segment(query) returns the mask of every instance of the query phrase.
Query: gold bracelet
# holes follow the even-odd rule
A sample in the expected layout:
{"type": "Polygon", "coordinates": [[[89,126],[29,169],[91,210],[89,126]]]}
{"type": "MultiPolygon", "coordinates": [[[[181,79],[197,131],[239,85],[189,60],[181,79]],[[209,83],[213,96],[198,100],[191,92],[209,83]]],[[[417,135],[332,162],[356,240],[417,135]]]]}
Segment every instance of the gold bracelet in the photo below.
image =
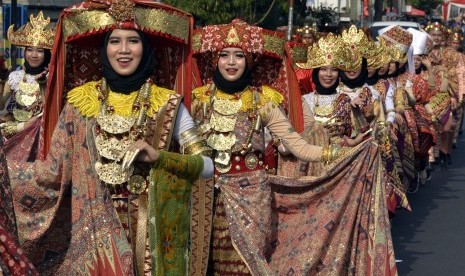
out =
{"type": "Polygon", "coordinates": [[[207,145],[205,140],[200,140],[193,143],[192,143],[184,148],[184,154],[199,155],[201,155],[211,157],[213,153],[213,150],[207,145]]]}
{"type": "Polygon", "coordinates": [[[187,129],[189,130],[184,131],[180,134],[180,138],[185,141],[189,141],[190,140],[196,136],[197,136],[197,132],[196,128],[192,127],[194,128],[187,129]]]}

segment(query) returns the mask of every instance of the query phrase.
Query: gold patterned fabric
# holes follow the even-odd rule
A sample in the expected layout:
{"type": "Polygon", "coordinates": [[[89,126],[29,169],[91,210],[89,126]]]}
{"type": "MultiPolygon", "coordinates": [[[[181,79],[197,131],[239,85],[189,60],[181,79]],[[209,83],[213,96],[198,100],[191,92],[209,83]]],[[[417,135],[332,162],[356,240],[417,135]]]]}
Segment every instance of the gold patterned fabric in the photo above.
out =
{"type": "Polygon", "coordinates": [[[64,37],[66,42],[103,32],[118,27],[139,29],[149,33],[163,35],[166,39],[170,39],[187,43],[189,38],[190,19],[188,15],[181,11],[163,5],[159,5],[155,8],[150,8],[144,5],[126,0],[102,1],[94,0],[72,7],[67,10],[68,16],[64,18],[64,37]],[[121,23],[130,22],[127,26],[121,23]],[[100,26],[98,30],[94,26],[100,26]],[[108,13],[107,9],[113,11],[108,13]]]}

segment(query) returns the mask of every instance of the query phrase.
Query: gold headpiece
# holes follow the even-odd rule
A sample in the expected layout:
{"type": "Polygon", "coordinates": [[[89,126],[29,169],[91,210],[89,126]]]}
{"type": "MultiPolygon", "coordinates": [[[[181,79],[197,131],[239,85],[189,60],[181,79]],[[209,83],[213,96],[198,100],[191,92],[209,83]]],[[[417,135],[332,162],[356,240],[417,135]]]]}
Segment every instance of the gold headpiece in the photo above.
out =
{"type": "MultiPolygon", "coordinates": [[[[396,46],[391,44],[391,45],[386,44],[386,49],[385,47],[386,52],[390,58],[390,62],[394,62],[403,63],[407,62],[407,56],[400,50],[396,46]]],[[[382,40],[384,39],[379,39],[382,40]]]]}
{"type": "Polygon", "coordinates": [[[348,30],[344,30],[341,36],[342,41],[349,47],[351,51],[356,52],[357,52],[361,55],[366,52],[368,43],[368,39],[365,33],[362,29],[357,29],[355,25],[352,25],[348,30]]]}
{"type": "Polygon", "coordinates": [[[35,19],[32,14],[28,23],[27,23],[15,32],[13,31],[14,25],[11,25],[8,29],[7,36],[12,45],[28,47],[26,46],[49,49],[52,49],[53,47],[55,31],[53,28],[46,29],[50,22],[50,17],[44,18],[42,11],[41,10],[35,19]]]}
{"type": "Polygon", "coordinates": [[[324,66],[333,66],[339,69],[344,70],[349,70],[353,69],[352,66],[347,67],[348,63],[346,61],[351,59],[352,55],[350,51],[338,37],[331,33],[330,33],[325,37],[320,39],[317,43],[312,46],[308,47],[307,62],[305,63],[297,63],[296,65],[300,68],[306,69],[323,67],[324,66]]]}
{"type": "Polygon", "coordinates": [[[461,30],[460,29],[458,30],[453,30],[451,35],[450,37],[450,41],[461,43],[463,39],[463,34],[461,30]]]}
{"type": "MultiPolygon", "coordinates": [[[[379,49],[381,54],[378,57],[378,61],[376,62],[380,65],[379,66],[378,68],[382,66],[391,62],[391,55],[389,47],[383,39],[378,39],[377,43],[376,43],[379,49]]],[[[400,51],[395,50],[398,52],[400,51]]]]}
{"type": "Polygon", "coordinates": [[[314,35],[316,34],[316,30],[315,29],[308,25],[304,25],[303,27],[299,28],[296,30],[297,34],[301,35],[303,34],[310,33],[314,35]]]}
{"type": "Polygon", "coordinates": [[[367,48],[364,55],[367,61],[367,66],[375,69],[380,68],[383,64],[388,63],[383,61],[387,60],[382,57],[387,55],[386,54],[382,52],[386,49],[383,49],[384,45],[380,45],[380,43],[376,43],[375,41],[371,40],[367,43],[367,48]]]}
{"type": "Polygon", "coordinates": [[[426,27],[425,30],[427,32],[429,32],[433,30],[437,31],[441,31],[444,34],[448,33],[446,27],[438,22],[434,22],[426,27]]]}

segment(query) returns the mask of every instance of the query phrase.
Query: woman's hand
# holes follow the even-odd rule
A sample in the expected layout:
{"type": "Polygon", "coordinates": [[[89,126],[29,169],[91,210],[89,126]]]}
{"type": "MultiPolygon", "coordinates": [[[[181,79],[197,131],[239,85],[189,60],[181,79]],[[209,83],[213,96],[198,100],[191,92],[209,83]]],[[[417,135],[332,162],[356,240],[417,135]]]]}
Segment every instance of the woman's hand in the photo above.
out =
{"type": "Polygon", "coordinates": [[[48,76],[48,72],[49,72],[48,68],[45,68],[45,70],[37,75],[35,76],[35,80],[38,82],[42,82],[46,81],[46,80],[48,76]]]}
{"type": "Polygon", "coordinates": [[[431,61],[429,60],[428,56],[424,55],[421,58],[421,62],[425,68],[429,71],[432,67],[431,61]]]}
{"type": "Polygon", "coordinates": [[[355,138],[351,139],[352,138],[347,139],[346,142],[347,146],[352,147],[353,147],[361,143],[365,138],[365,137],[371,133],[372,129],[369,129],[368,131],[358,134],[355,138]]]}
{"type": "Polygon", "coordinates": [[[353,101],[352,99],[350,103],[353,108],[358,108],[356,107],[360,108],[362,106],[363,102],[362,98],[361,97],[357,97],[353,99],[353,101]]]}
{"type": "Polygon", "coordinates": [[[143,140],[139,140],[129,146],[123,158],[122,166],[123,170],[129,169],[132,164],[136,161],[146,163],[155,163],[159,156],[159,152],[143,140]]]}

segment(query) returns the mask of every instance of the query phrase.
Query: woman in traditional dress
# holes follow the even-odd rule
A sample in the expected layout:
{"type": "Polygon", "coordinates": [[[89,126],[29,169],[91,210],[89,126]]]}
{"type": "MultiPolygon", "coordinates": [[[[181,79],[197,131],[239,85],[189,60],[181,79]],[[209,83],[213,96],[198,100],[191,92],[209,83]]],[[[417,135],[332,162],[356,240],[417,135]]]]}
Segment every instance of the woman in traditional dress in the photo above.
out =
{"type": "MultiPolygon", "coordinates": [[[[321,146],[327,146],[333,143],[343,146],[353,146],[359,143],[364,135],[360,134],[356,137],[351,138],[352,132],[351,110],[350,101],[345,97],[340,95],[337,90],[339,83],[339,72],[341,69],[346,70],[352,65],[352,52],[346,47],[344,42],[339,38],[330,33],[325,37],[321,38],[316,44],[309,48],[307,62],[298,64],[300,68],[313,69],[312,73],[316,89],[310,93],[302,96],[303,102],[303,114],[305,129],[302,135],[309,143],[321,146]]],[[[323,174],[325,169],[324,163],[320,162],[301,162],[290,156],[286,157],[287,150],[281,149],[280,159],[278,163],[279,167],[278,174],[284,176],[295,177],[309,175],[317,176],[323,174]]]]}
{"type": "MultiPolygon", "coordinates": [[[[279,70],[280,59],[283,54],[284,41],[278,34],[249,25],[237,19],[228,25],[208,26],[198,30],[194,37],[194,50],[198,55],[198,64],[205,84],[192,92],[193,99],[191,112],[201,132],[214,152],[216,199],[213,224],[212,269],[217,276],[232,273],[236,275],[249,275],[249,269],[233,246],[233,236],[239,233],[230,232],[224,206],[231,204],[232,199],[220,189],[225,185],[233,185],[238,188],[246,188],[249,199],[254,198],[260,188],[267,185],[267,176],[263,159],[264,149],[264,127],[268,128],[295,156],[306,161],[331,161],[337,154],[339,145],[329,145],[325,148],[310,145],[295,132],[279,107],[283,99],[281,94],[269,86],[276,77],[275,72],[279,70]],[[277,43],[264,44],[271,40],[277,43]],[[208,38],[213,36],[214,44],[208,38]]],[[[269,198],[264,198],[253,204],[269,204],[269,198]]],[[[268,227],[268,221],[264,221],[264,227],[268,227]]],[[[252,248],[260,245],[249,244],[252,248]]]]}
{"type": "Polygon", "coordinates": [[[82,81],[82,75],[67,70],[80,69],[74,62],[93,63],[98,70],[86,74],[89,80],[65,93],[68,102],[61,113],[50,143],[51,147],[46,159],[33,164],[16,162],[10,164],[20,238],[25,249],[45,275],[188,275],[191,270],[205,271],[201,261],[196,261],[189,270],[189,261],[194,260],[203,249],[191,244],[191,248],[196,254],[189,254],[188,239],[201,234],[203,228],[190,224],[190,210],[201,212],[201,208],[196,208],[206,199],[196,197],[195,181],[202,176],[206,178],[213,174],[212,159],[199,155],[209,151],[204,141],[197,136],[193,121],[187,110],[180,102],[181,96],[172,90],[177,70],[189,51],[189,35],[192,19],[189,14],[163,4],[133,1],[116,1],[103,4],[99,2],[85,2],[64,10],[60,18],[57,54],[54,60],[59,64],[66,44],[68,55],[64,66],[53,66],[52,79],[73,85],[82,81]],[[183,155],[169,151],[176,147],[191,155],[183,155]],[[164,17],[163,24],[158,24],[152,19],[164,17]],[[95,21],[109,25],[94,26],[95,21]],[[168,50],[174,59],[169,59],[168,50]]]}
{"type": "Polygon", "coordinates": [[[460,84],[459,79],[459,72],[463,72],[463,64],[459,53],[451,48],[443,47],[442,43],[447,32],[446,28],[436,21],[425,29],[431,37],[433,41],[433,49],[429,52],[428,56],[433,66],[433,71],[440,76],[440,81],[431,95],[429,106],[432,110],[434,114],[434,119],[438,124],[438,141],[437,145],[434,149],[434,157],[438,158],[438,162],[442,168],[446,168],[451,161],[451,157],[450,153],[452,148],[454,129],[454,121],[453,112],[457,107],[460,96],[459,91],[460,84]]]}
{"type": "MultiPolygon", "coordinates": [[[[300,56],[295,56],[299,53],[300,48],[305,48],[305,50],[310,47],[317,42],[317,34],[314,28],[308,25],[305,25],[297,29],[298,43],[291,43],[289,46],[293,55],[293,59],[295,63],[300,62],[299,60],[300,56]]],[[[311,92],[315,90],[315,85],[312,78],[312,70],[307,68],[302,68],[294,65],[294,69],[300,88],[302,94],[306,94],[311,92]]]]}
{"type": "Polygon", "coordinates": [[[266,84],[279,88],[279,54],[283,52],[278,43],[280,37],[272,32],[248,25],[240,21],[234,21],[230,24],[210,26],[198,30],[194,37],[194,49],[204,85],[194,90],[192,113],[208,143],[214,150],[216,199],[214,211],[211,266],[211,275],[277,275],[294,274],[303,275],[339,273],[346,274],[354,270],[356,275],[383,274],[394,274],[396,270],[393,257],[382,183],[381,173],[365,174],[368,169],[375,173],[380,169],[378,146],[368,140],[346,151],[338,144],[322,147],[310,145],[297,135],[278,107],[282,98],[278,92],[266,84]],[[264,125],[280,140],[292,154],[305,161],[324,161],[329,167],[321,177],[301,181],[293,179],[267,175],[262,161],[264,148],[263,129],[264,125]],[[343,163],[333,159],[339,155],[343,163]],[[383,265],[374,265],[375,260],[383,265]]]}
{"type": "Polygon", "coordinates": [[[409,124],[410,128],[416,126],[418,135],[418,141],[414,143],[415,157],[415,168],[419,176],[419,184],[426,184],[427,176],[426,169],[428,165],[428,153],[430,149],[436,142],[436,131],[431,119],[432,115],[431,110],[426,110],[425,105],[429,103],[431,96],[431,92],[440,81],[434,73],[431,63],[427,57],[428,51],[427,43],[429,34],[412,29],[407,30],[413,34],[413,39],[412,43],[415,69],[415,75],[413,82],[412,90],[415,97],[415,104],[412,109],[414,116],[414,124],[409,124]]]}
{"type": "Polygon", "coordinates": [[[4,123],[0,126],[3,130],[6,139],[5,146],[5,151],[8,160],[16,159],[34,161],[36,157],[39,139],[40,120],[43,110],[43,105],[45,94],[47,72],[51,56],[50,50],[53,46],[54,36],[55,34],[54,29],[48,28],[50,22],[50,18],[44,19],[42,11],[35,17],[30,15],[30,22],[15,32],[12,25],[8,30],[8,37],[12,45],[21,46],[25,47],[24,52],[25,61],[21,70],[11,72],[9,76],[0,98],[0,106],[3,110],[5,103],[9,100],[7,108],[8,114],[4,119],[4,123]]]}
{"type": "Polygon", "coordinates": [[[352,131],[351,135],[354,136],[367,130],[371,121],[374,119],[374,103],[375,99],[370,90],[365,85],[368,76],[367,61],[364,56],[369,42],[368,38],[364,32],[353,25],[347,30],[344,30],[341,36],[341,40],[344,42],[345,46],[351,50],[353,61],[346,63],[352,65],[346,69],[339,72],[340,82],[338,89],[338,93],[343,95],[352,107],[352,131]]]}

